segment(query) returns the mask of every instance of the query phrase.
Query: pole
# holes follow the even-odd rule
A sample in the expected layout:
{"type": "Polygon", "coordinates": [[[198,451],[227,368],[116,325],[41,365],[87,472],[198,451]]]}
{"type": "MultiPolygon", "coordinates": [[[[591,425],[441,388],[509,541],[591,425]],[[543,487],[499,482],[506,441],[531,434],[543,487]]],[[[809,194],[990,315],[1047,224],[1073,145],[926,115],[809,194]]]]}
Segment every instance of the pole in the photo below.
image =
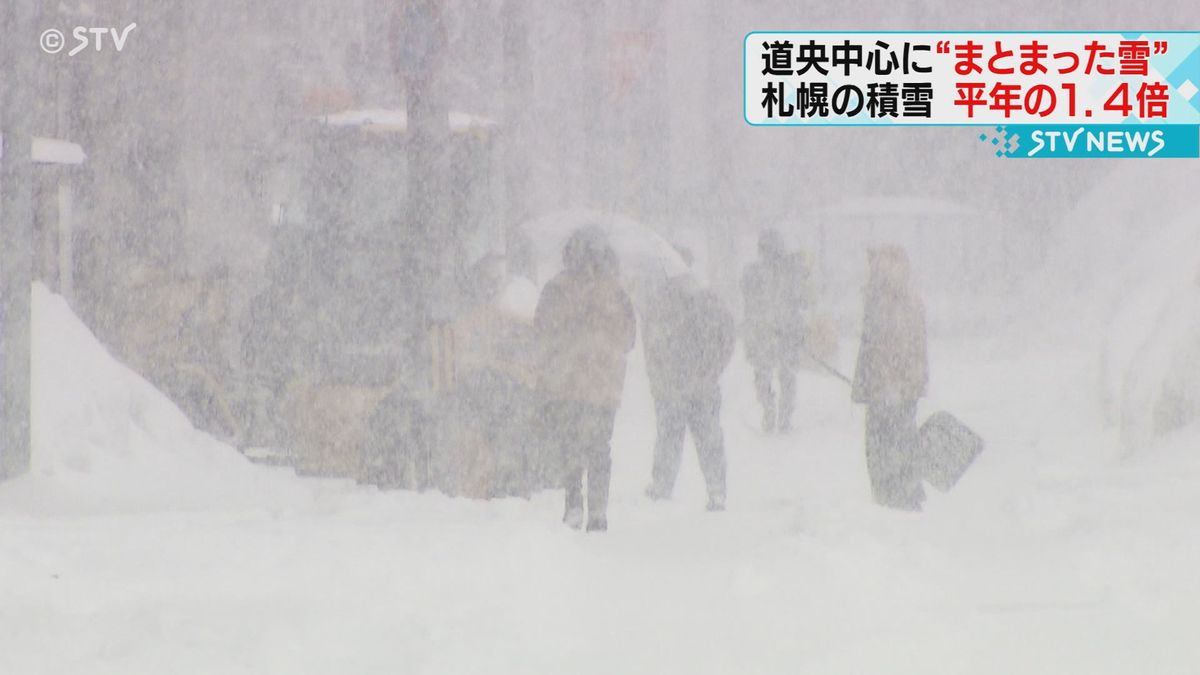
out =
{"type": "Polygon", "coordinates": [[[6,75],[0,80],[0,183],[0,416],[0,479],[27,472],[30,464],[30,429],[31,301],[33,226],[31,140],[30,117],[34,102],[30,93],[34,67],[33,59],[39,56],[34,18],[35,2],[3,2],[0,17],[0,34],[9,37],[0,42],[0,71],[6,75]]]}

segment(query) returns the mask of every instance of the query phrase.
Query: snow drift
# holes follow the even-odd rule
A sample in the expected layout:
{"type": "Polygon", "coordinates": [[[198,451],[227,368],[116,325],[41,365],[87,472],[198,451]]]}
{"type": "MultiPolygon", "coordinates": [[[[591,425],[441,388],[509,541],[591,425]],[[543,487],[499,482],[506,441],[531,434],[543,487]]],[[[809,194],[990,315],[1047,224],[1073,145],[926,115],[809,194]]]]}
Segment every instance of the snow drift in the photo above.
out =
{"type": "Polygon", "coordinates": [[[72,312],[65,300],[35,283],[32,301],[32,374],[31,409],[32,456],[30,473],[5,484],[0,492],[0,507],[54,513],[140,512],[204,508],[245,508],[252,505],[277,506],[312,491],[286,471],[253,465],[236,450],[195,429],[183,413],[170,400],[133,371],[115,360],[72,312]]]}
{"type": "Polygon", "coordinates": [[[1200,247],[1200,227],[1192,204],[1200,168],[1190,163],[1123,162],[1092,189],[1064,219],[1056,233],[1049,266],[1039,285],[1056,298],[1046,306],[1055,308],[1048,316],[1070,317],[1057,325],[1070,329],[1070,338],[1075,344],[1092,342],[1097,351],[1099,400],[1106,421],[1117,429],[1125,452],[1151,447],[1166,433],[1187,425],[1200,411],[1200,247]]]}
{"type": "Polygon", "coordinates": [[[1108,420],[1118,424],[1126,450],[1144,447],[1156,437],[1190,423],[1200,411],[1200,293],[1200,230],[1189,216],[1176,222],[1145,243],[1116,275],[1125,289],[1111,314],[1106,332],[1102,366],[1102,392],[1108,420]]]}

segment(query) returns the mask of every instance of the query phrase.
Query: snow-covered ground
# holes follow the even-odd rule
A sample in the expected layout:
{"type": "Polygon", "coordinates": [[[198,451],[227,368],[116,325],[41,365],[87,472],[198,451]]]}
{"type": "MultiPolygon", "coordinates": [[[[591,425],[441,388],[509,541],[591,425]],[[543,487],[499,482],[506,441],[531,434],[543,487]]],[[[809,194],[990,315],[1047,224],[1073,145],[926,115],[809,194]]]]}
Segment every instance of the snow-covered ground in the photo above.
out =
{"type": "MultiPolygon", "coordinates": [[[[0,486],[0,673],[817,673],[1189,673],[1200,660],[1194,629],[1200,622],[1200,548],[1193,519],[1200,511],[1200,430],[1194,425],[1144,452],[1122,456],[1116,431],[1105,431],[1095,394],[1098,342],[1081,345],[1043,340],[935,341],[932,346],[933,388],[921,414],[947,408],[980,431],[989,447],[953,493],[932,493],[923,514],[893,513],[871,505],[861,447],[862,414],[836,379],[802,373],[795,433],[783,439],[761,436],[748,368],[736,359],[725,379],[730,495],[727,513],[707,514],[695,456],[687,456],[674,502],[650,503],[642,495],[651,462],[653,418],[640,355],[634,356],[616,432],[610,531],[601,537],[567,530],[560,523],[561,493],[486,502],[363,488],[347,482],[298,478],[286,470],[249,464],[234,450],[197,433],[168,401],[103,351],[60,299],[37,287],[35,294],[34,469],[0,486]]],[[[853,346],[846,344],[841,362],[848,369],[853,346]]]]}

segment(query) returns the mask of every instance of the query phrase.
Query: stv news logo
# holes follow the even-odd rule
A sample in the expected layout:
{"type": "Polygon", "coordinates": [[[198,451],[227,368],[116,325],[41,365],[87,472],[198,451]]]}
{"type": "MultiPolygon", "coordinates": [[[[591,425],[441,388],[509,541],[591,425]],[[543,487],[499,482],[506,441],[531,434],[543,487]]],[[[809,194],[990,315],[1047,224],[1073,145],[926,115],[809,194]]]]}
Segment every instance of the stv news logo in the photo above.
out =
{"type": "MultiPolygon", "coordinates": [[[[74,45],[67,54],[72,57],[91,46],[98,52],[102,51],[105,47],[105,35],[111,36],[112,46],[118,52],[122,51],[130,32],[137,27],[137,23],[131,23],[121,30],[111,27],[93,27],[77,26],[73,28],[71,34],[75,41],[74,45]]],[[[62,51],[66,44],[66,39],[61,31],[51,28],[42,32],[39,41],[41,49],[48,54],[56,54],[62,51]]]]}

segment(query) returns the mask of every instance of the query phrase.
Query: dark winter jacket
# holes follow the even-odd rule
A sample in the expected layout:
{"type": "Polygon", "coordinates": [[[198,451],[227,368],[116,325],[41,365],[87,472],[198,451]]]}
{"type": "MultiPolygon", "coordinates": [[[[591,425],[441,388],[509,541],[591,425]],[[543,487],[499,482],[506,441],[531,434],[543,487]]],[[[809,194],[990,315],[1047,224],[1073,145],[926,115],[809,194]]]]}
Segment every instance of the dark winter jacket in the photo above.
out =
{"type": "Polygon", "coordinates": [[[865,291],[863,328],[852,388],[852,399],[856,402],[870,404],[895,404],[914,401],[925,395],[928,381],[927,341],[924,306],[909,285],[906,260],[896,259],[894,252],[886,251],[873,257],[871,279],[865,291]]]}
{"type": "Polygon", "coordinates": [[[795,254],[758,260],[748,266],[744,273],[742,282],[745,310],[745,324],[744,343],[747,360],[756,368],[771,367],[797,367],[805,330],[804,310],[811,305],[808,268],[801,257],[795,254]]]}
{"type": "Polygon", "coordinates": [[[549,281],[541,293],[534,320],[538,344],[538,388],[550,400],[584,402],[608,408],[617,408],[623,387],[627,353],[633,348],[636,335],[636,325],[631,301],[620,285],[616,274],[590,268],[565,270],[549,281]]]}
{"type": "Polygon", "coordinates": [[[685,289],[681,284],[673,282],[651,298],[643,324],[643,340],[647,371],[652,393],[656,399],[682,400],[709,393],[718,388],[718,380],[731,359],[736,336],[733,317],[716,295],[710,291],[685,289]]]}

